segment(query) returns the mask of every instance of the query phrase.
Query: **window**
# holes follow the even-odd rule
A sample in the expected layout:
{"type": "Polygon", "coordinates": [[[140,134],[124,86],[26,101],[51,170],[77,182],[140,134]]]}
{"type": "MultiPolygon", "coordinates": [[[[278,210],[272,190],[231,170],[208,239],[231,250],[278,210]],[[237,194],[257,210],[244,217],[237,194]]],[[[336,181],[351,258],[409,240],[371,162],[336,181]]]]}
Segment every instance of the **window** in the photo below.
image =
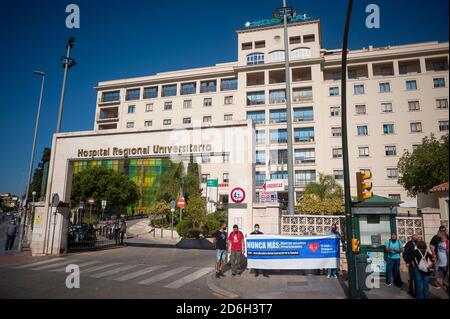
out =
{"type": "Polygon", "coordinates": [[[308,127],[304,128],[295,128],[294,131],[294,138],[295,142],[314,142],[315,138],[314,133],[314,128],[312,127],[308,127]]]}
{"type": "Polygon", "coordinates": [[[246,58],[247,64],[248,65],[263,64],[264,62],[264,54],[262,53],[253,53],[248,55],[247,56],[246,58]]]}
{"type": "Polygon", "coordinates": [[[307,48],[298,48],[293,50],[292,50],[290,54],[290,59],[294,60],[299,59],[303,59],[310,58],[311,56],[311,49],[307,48]]]}
{"type": "Polygon", "coordinates": [[[341,127],[333,127],[332,126],[331,131],[333,137],[338,137],[342,136],[342,134],[341,127]]]}
{"type": "Polygon", "coordinates": [[[253,43],[251,42],[245,42],[247,43],[242,43],[242,50],[251,50],[253,47],[253,43]]]}
{"type": "Polygon", "coordinates": [[[162,86],[162,97],[176,96],[177,90],[177,85],[175,84],[173,85],[168,85],[162,86]]]}
{"type": "Polygon", "coordinates": [[[416,80],[410,80],[406,81],[406,90],[417,90],[417,84],[416,80]]]}
{"type": "Polygon", "coordinates": [[[152,112],[153,110],[153,103],[148,103],[147,105],[146,103],[145,111],[148,112],[152,112]]]}
{"type": "Polygon", "coordinates": [[[393,111],[392,103],[381,103],[382,111],[384,113],[389,113],[393,111]]]}
{"type": "Polygon", "coordinates": [[[300,186],[304,186],[308,184],[312,183],[316,181],[316,171],[314,170],[298,170],[300,171],[295,171],[295,184],[300,186]]]}
{"type": "Polygon", "coordinates": [[[285,129],[276,129],[274,130],[270,130],[270,142],[273,143],[287,143],[287,130],[285,129]]]}
{"type": "Polygon", "coordinates": [[[263,91],[260,91],[256,92],[248,92],[247,95],[247,105],[260,105],[265,104],[265,92],[263,91]]]}
{"type": "Polygon", "coordinates": [[[205,107],[209,107],[212,106],[212,98],[204,98],[203,102],[203,106],[205,107]]]}
{"type": "Polygon", "coordinates": [[[335,117],[339,117],[341,114],[340,110],[341,110],[340,106],[335,106],[337,107],[330,107],[330,116],[335,117]]]}
{"type": "Polygon", "coordinates": [[[183,120],[183,124],[191,124],[191,117],[184,117],[183,120]]]}
{"type": "Polygon", "coordinates": [[[110,102],[119,101],[120,99],[120,91],[114,91],[110,92],[103,92],[102,95],[102,102],[110,102]]]}
{"type": "Polygon", "coordinates": [[[313,96],[312,87],[306,87],[302,88],[294,88],[293,91],[293,101],[302,103],[303,102],[309,102],[313,100],[313,96]]]}
{"type": "Polygon", "coordinates": [[[391,199],[397,200],[401,200],[401,195],[399,194],[388,194],[388,197],[391,199]]]}
{"type": "Polygon", "coordinates": [[[138,100],[140,97],[140,90],[139,88],[137,89],[130,89],[126,90],[126,100],[138,100]]]}
{"type": "Polygon", "coordinates": [[[363,136],[368,135],[368,129],[367,125],[361,125],[357,126],[357,135],[359,136],[363,136]]]}
{"type": "Polygon", "coordinates": [[[255,163],[258,165],[265,165],[266,162],[265,157],[265,151],[263,150],[257,150],[256,153],[255,159],[255,163]]]}
{"type": "Polygon", "coordinates": [[[144,127],[151,127],[152,125],[152,121],[150,120],[148,120],[144,122],[144,127]]]}
{"type": "Polygon", "coordinates": [[[212,116],[203,116],[203,123],[211,123],[212,121],[212,116]]]}
{"type": "Polygon", "coordinates": [[[127,128],[134,128],[134,122],[127,122],[126,125],[127,128]]]}
{"type": "Polygon", "coordinates": [[[408,103],[408,107],[409,111],[418,111],[420,110],[419,101],[409,101],[408,103]]]}
{"type": "Polygon", "coordinates": [[[348,70],[348,78],[351,79],[356,79],[357,77],[357,70],[348,70]]]}
{"type": "Polygon", "coordinates": [[[281,103],[285,103],[286,99],[286,94],[285,90],[271,90],[269,93],[269,103],[272,104],[281,103]]]}
{"type": "Polygon", "coordinates": [[[285,59],[285,52],[282,50],[277,50],[269,53],[267,57],[267,62],[277,62],[284,61],[285,59]]]}
{"type": "Polygon", "coordinates": [[[364,86],[365,85],[362,84],[358,85],[354,85],[354,94],[356,95],[363,94],[365,93],[364,86]]]}
{"type": "Polygon", "coordinates": [[[439,109],[447,109],[448,107],[448,100],[446,99],[437,99],[436,102],[436,107],[439,109]]]}
{"type": "Polygon", "coordinates": [[[200,93],[215,92],[216,92],[216,80],[209,80],[207,81],[201,81],[200,84],[200,93]]]}
{"type": "Polygon", "coordinates": [[[332,75],[332,80],[337,81],[341,80],[342,75],[341,72],[333,72],[332,75]]]}
{"type": "Polygon", "coordinates": [[[362,104],[361,105],[357,105],[355,106],[356,112],[356,114],[361,115],[367,114],[366,113],[366,105],[362,104]]]}
{"type": "Polygon", "coordinates": [[[229,155],[228,153],[224,153],[223,155],[222,153],[222,162],[225,163],[229,163],[229,155]]]}
{"type": "MultiPolygon", "coordinates": [[[[296,164],[309,163],[314,163],[315,161],[315,149],[313,148],[309,148],[305,149],[296,149],[295,152],[295,160],[296,164]]],[[[287,152],[286,154],[286,159],[287,157],[287,152]]]]}
{"type": "Polygon", "coordinates": [[[289,44],[296,44],[301,43],[301,36],[291,36],[293,37],[289,37],[289,44]]]}
{"type": "Polygon", "coordinates": [[[333,175],[336,180],[343,180],[344,178],[344,171],[342,170],[333,170],[333,175]]]}
{"type": "Polygon", "coordinates": [[[270,150],[270,164],[287,164],[287,150],[285,149],[281,149],[277,150],[270,150]]]}
{"type": "Polygon", "coordinates": [[[383,124],[383,134],[394,134],[394,124],[383,124]]]}
{"type": "Polygon", "coordinates": [[[410,129],[412,133],[422,132],[422,126],[421,122],[413,122],[411,123],[410,124],[410,129]]]}
{"type": "Polygon", "coordinates": [[[448,131],[449,129],[449,121],[447,120],[443,120],[445,121],[439,121],[439,131],[448,131]]]}
{"type": "Polygon", "coordinates": [[[412,147],[413,152],[414,151],[418,149],[420,145],[418,144],[413,144],[412,147]]]}
{"type": "Polygon", "coordinates": [[[192,82],[190,83],[182,83],[180,89],[180,95],[196,94],[196,82],[192,82]]]}
{"type": "Polygon", "coordinates": [[[369,147],[365,147],[367,146],[363,147],[358,147],[359,157],[368,157],[369,155],[369,147]]]}
{"type": "Polygon", "coordinates": [[[128,113],[135,113],[135,105],[129,105],[128,108],[128,113]]]}
{"type": "Polygon", "coordinates": [[[263,40],[261,41],[255,41],[255,49],[261,48],[265,48],[265,41],[263,40]]]}
{"type": "Polygon", "coordinates": [[[164,119],[163,121],[163,125],[171,125],[171,119],[164,119]]]}
{"type": "Polygon", "coordinates": [[[398,176],[398,169],[396,168],[387,168],[387,178],[392,179],[396,179],[398,176]]]}
{"type": "Polygon", "coordinates": [[[203,164],[207,164],[211,162],[211,156],[208,154],[202,154],[201,157],[201,163],[203,164]]]}
{"type": "Polygon", "coordinates": [[[339,96],[339,87],[330,87],[329,90],[329,95],[332,96],[339,96]]]}
{"type": "Polygon", "coordinates": [[[164,105],[164,110],[172,110],[172,102],[165,102],[164,105]]]}
{"type": "Polygon", "coordinates": [[[390,88],[390,83],[386,82],[387,83],[380,83],[379,85],[381,94],[382,93],[386,93],[391,91],[390,88]]]}
{"type": "Polygon", "coordinates": [[[313,107],[305,107],[303,108],[294,108],[294,115],[293,117],[295,122],[311,121],[314,119],[313,114],[313,107]]]}
{"type": "Polygon", "coordinates": [[[207,183],[208,178],[209,180],[210,175],[211,174],[201,174],[201,183],[207,183]]]}
{"type": "Polygon", "coordinates": [[[225,105],[229,105],[233,104],[233,96],[225,96],[224,99],[224,103],[225,105]]]}
{"type": "Polygon", "coordinates": [[[280,109],[278,110],[270,110],[270,123],[286,123],[287,121],[287,113],[286,109],[280,109]]]}
{"type": "Polygon", "coordinates": [[[395,156],[397,155],[396,150],[396,146],[385,146],[385,155],[388,156],[395,156]]]}
{"type": "Polygon", "coordinates": [[[247,112],[247,120],[251,120],[252,121],[256,124],[264,124],[265,122],[265,111],[250,111],[252,112],[247,112]]]}
{"type": "Polygon", "coordinates": [[[229,79],[222,79],[221,82],[221,91],[225,91],[236,90],[237,88],[237,79],[235,78],[231,78],[229,79]]]}
{"type": "Polygon", "coordinates": [[[440,62],[441,61],[437,62],[433,62],[432,64],[433,68],[433,71],[442,71],[446,70],[446,66],[445,62],[440,62]]]}
{"type": "Polygon", "coordinates": [[[258,145],[265,144],[265,130],[257,130],[255,131],[256,143],[258,145]]]}
{"type": "Polygon", "coordinates": [[[223,173],[223,180],[222,178],[223,182],[224,183],[228,183],[229,181],[229,173],[223,173]]]}
{"type": "Polygon", "coordinates": [[[158,96],[158,87],[146,87],[144,88],[143,97],[144,99],[155,98],[159,97],[158,96]]]}
{"type": "Polygon", "coordinates": [[[188,109],[192,108],[192,100],[184,100],[183,103],[183,109],[188,109]]]}
{"type": "Polygon", "coordinates": [[[288,178],[287,171],[280,171],[276,170],[278,171],[270,172],[270,178],[273,179],[284,179],[286,180],[288,178]]]}
{"type": "Polygon", "coordinates": [[[229,121],[233,120],[233,114],[225,114],[224,117],[224,121],[229,121]]]}
{"type": "Polygon", "coordinates": [[[308,42],[314,42],[315,40],[315,36],[314,34],[310,34],[308,35],[304,35],[303,38],[303,42],[307,43],[308,42]]]}
{"type": "Polygon", "coordinates": [[[433,81],[434,88],[438,88],[445,87],[445,79],[443,78],[434,78],[433,81]]]}
{"type": "Polygon", "coordinates": [[[342,158],[343,154],[342,148],[333,148],[332,151],[332,157],[335,158],[342,158]]]}
{"type": "Polygon", "coordinates": [[[393,75],[393,68],[391,67],[381,67],[380,71],[382,76],[388,76],[393,75]]]}
{"type": "Polygon", "coordinates": [[[265,176],[266,176],[265,172],[257,171],[255,173],[255,182],[257,187],[259,187],[263,185],[265,181],[265,176]]]}

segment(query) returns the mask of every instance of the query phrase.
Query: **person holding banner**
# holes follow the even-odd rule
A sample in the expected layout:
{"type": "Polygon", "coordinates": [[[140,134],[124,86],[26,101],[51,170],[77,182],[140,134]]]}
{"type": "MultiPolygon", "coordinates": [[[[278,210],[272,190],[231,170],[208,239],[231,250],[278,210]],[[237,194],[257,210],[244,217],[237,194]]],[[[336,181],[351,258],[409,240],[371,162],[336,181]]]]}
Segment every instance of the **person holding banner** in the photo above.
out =
{"type": "Polygon", "coordinates": [[[240,231],[238,225],[233,225],[233,230],[230,234],[228,238],[228,249],[231,255],[230,258],[232,274],[233,276],[241,274],[244,270],[241,266],[242,261],[242,257],[245,252],[245,246],[244,242],[245,242],[243,233],[240,231]]]}
{"type": "Polygon", "coordinates": [[[213,235],[214,239],[214,243],[213,243],[216,250],[216,262],[215,264],[216,278],[220,278],[221,276],[225,276],[223,272],[223,265],[224,265],[227,253],[227,237],[226,226],[223,222],[220,226],[219,230],[216,231],[213,235]]]}
{"type": "MultiPolygon", "coordinates": [[[[250,235],[261,235],[264,233],[260,231],[260,227],[259,224],[255,224],[254,227],[254,231],[250,233],[252,234],[250,235]]],[[[261,269],[253,269],[255,273],[255,277],[259,277],[260,272],[260,270],[264,277],[268,277],[268,276],[265,270],[261,269]]]]}
{"type": "MultiPolygon", "coordinates": [[[[337,248],[338,252],[340,249],[340,234],[337,230],[337,225],[335,224],[333,224],[331,230],[327,235],[332,235],[336,236],[339,240],[337,243],[338,247],[337,248]]],[[[327,271],[327,278],[332,278],[330,277],[337,278],[337,268],[328,268],[327,271]]]]}

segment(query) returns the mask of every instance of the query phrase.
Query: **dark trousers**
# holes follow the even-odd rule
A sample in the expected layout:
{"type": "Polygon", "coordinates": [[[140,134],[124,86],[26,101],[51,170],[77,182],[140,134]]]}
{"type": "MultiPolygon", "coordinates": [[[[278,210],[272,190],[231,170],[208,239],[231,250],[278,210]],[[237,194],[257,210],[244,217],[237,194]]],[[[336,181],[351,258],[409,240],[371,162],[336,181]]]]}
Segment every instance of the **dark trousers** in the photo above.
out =
{"type": "Polygon", "coordinates": [[[416,299],[430,299],[429,292],[429,273],[424,273],[419,270],[416,268],[414,268],[415,279],[416,285],[416,299]]]}
{"type": "Polygon", "coordinates": [[[393,282],[393,280],[395,284],[399,284],[400,270],[400,259],[392,259],[388,257],[387,259],[386,272],[386,283],[388,284],[393,282]]]}
{"type": "Polygon", "coordinates": [[[11,236],[7,234],[7,236],[5,244],[5,251],[8,250],[12,250],[14,242],[16,236],[15,235],[11,236]]]}
{"type": "Polygon", "coordinates": [[[410,264],[408,267],[408,276],[409,274],[408,283],[408,291],[411,295],[415,295],[416,291],[415,275],[414,271],[414,267],[410,264]]]}
{"type": "Polygon", "coordinates": [[[125,233],[123,232],[121,232],[120,235],[120,244],[123,245],[123,241],[125,233]]]}
{"type": "Polygon", "coordinates": [[[231,269],[233,274],[238,274],[242,272],[241,268],[242,258],[242,252],[240,251],[231,251],[230,261],[231,265],[231,269]]]}

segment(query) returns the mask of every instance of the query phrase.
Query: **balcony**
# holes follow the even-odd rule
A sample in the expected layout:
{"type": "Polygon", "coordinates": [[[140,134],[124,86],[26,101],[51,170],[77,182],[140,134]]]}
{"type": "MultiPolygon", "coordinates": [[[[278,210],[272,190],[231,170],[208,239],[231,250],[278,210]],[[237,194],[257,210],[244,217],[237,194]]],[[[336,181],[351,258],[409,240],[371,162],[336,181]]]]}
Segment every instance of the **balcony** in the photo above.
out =
{"type": "Polygon", "coordinates": [[[104,114],[100,113],[97,118],[97,122],[102,122],[100,123],[109,122],[115,122],[119,120],[119,116],[117,112],[115,113],[110,113],[104,114]]]}
{"type": "Polygon", "coordinates": [[[120,91],[116,91],[112,92],[103,92],[101,96],[98,100],[98,105],[101,106],[106,105],[119,104],[120,102],[120,91]]]}
{"type": "Polygon", "coordinates": [[[309,67],[305,68],[298,68],[292,69],[292,80],[293,82],[310,81],[312,80],[311,72],[311,68],[309,67]]]}
{"type": "Polygon", "coordinates": [[[269,71],[269,84],[276,84],[285,83],[285,71],[283,70],[275,70],[273,71],[269,71]]]}
{"type": "Polygon", "coordinates": [[[405,75],[416,74],[421,73],[420,60],[410,60],[408,61],[402,61],[398,62],[399,70],[400,75],[405,75]]]}
{"type": "Polygon", "coordinates": [[[394,74],[393,62],[388,62],[390,63],[385,63],[373,64],[373,73],[374,77],[378,77],[393,76],[394,74]]]}
{"type": "Polygon", "coordinates": [[[307,102],[311,102],[313,100],[313,96],[312,87],[307,87],[309,88],[294,88],[293,91],[293,99],[292,97],[293,102],[303,103],[307,102]]]}
{"type": "Polygon", "coordinates": [[[447,57],[440,57],[438,58],[433,58],[425,59],[426,69],[427,72],[436,72],[447,71],[449,70],[447,57]]]}
{"type": "Polygon", "coordinates": [[[253,86],[264,85],[265,83],[265,77],[264,72],[258,72],[254,73],[247,73],[247,78],[246,85],[249,86],[253,86]]]}
{"type": "Polygon", "coordinates": [[[362,65],[358,66],[353,66],[348,68],[348,79],[350,80],[354,80],[367,79],[368,77],[368,69],[367,65],[362,65]]]}

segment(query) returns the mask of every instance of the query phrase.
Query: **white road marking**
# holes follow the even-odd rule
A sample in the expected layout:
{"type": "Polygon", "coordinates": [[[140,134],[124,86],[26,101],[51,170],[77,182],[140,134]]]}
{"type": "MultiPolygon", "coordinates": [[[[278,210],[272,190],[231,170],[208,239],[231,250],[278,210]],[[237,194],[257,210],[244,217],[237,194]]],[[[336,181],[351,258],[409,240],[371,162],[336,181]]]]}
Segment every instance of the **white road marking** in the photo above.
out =
{"type": "Polygon", "coordinates": [[[143,265],[137,264],[135,265],[128,265],[124,266],[114,269],[103,272],[99,274],[91,275],[90,277],[96,278],[100,278],[108,276],[114,274],[131,269],[143,265]]]}
{"type": "Polygon", "coordinates": [[[138,284],[149,285],[156,282],[163,280],[169,277],[184,271],[191,268],[192,267],[179,267],[169,271],[153,276],[145,280],[138,282],[138,284]]]}
{"type": "Polygon", "coordinates": [[[126,281],[132,279],[159,269],[165,267],[167,267],[163,265],[159,266],[154,266],[143,269],[135,272],[131,273],[125,275],[114,279],[114,280],[119,281],[126,281]]]}
{"type": "Polygon", "coordinates": [[[119,263],[112,263],[89,268],[83,271],[83,273],[88,273],[93,272],[95,271],[104,269],[110,267],[123,264],[124,263],[117,262],[119,263]]]}
{"type": "Polygon", "coordinates": [[[54,259],[49,259],[42,261],[29,264],[27,264],[19,266],[13,267],[15,269],[21,269],[36,266],[45,264],[59,261],[64,260],[66,259],[62,258],[52,258],[54,259]]]}
{"type": "Polygon", "coordinates": [[[75,259],[70,261],[69,260],[65,260],[62,262],[57,263],[48,265],[46,265],[34,268],[32,268],[30,269],[36,271],[39,270],[43,270],[47,269],[56,268],[62,266],[68,265],[69,264],[73,261],[74,262],[79,260],[75,259]]]}
{"type": "Polygon", "coordinates": [[[206,267],[208,268],[203,268],[186,276],[171,283],[163,287],[174,289],[176,289],[181,287],[211,272],[214,269],[211,267],[206,267]]]}
{"type": "MultiPolygon", "coordinates": [[[[94,264],[98,264],[100,262],[98,261],[89,261],[87,262],[79,263],[75,263],[75,265],[79,266],[77,267],[82,267],[94,264]]],[[[65,266],[64,268],[60,269],[62,268],[55,269],[53,270],[49,270],[52,272],[65,272],[66,270],[65,266]]]]}

